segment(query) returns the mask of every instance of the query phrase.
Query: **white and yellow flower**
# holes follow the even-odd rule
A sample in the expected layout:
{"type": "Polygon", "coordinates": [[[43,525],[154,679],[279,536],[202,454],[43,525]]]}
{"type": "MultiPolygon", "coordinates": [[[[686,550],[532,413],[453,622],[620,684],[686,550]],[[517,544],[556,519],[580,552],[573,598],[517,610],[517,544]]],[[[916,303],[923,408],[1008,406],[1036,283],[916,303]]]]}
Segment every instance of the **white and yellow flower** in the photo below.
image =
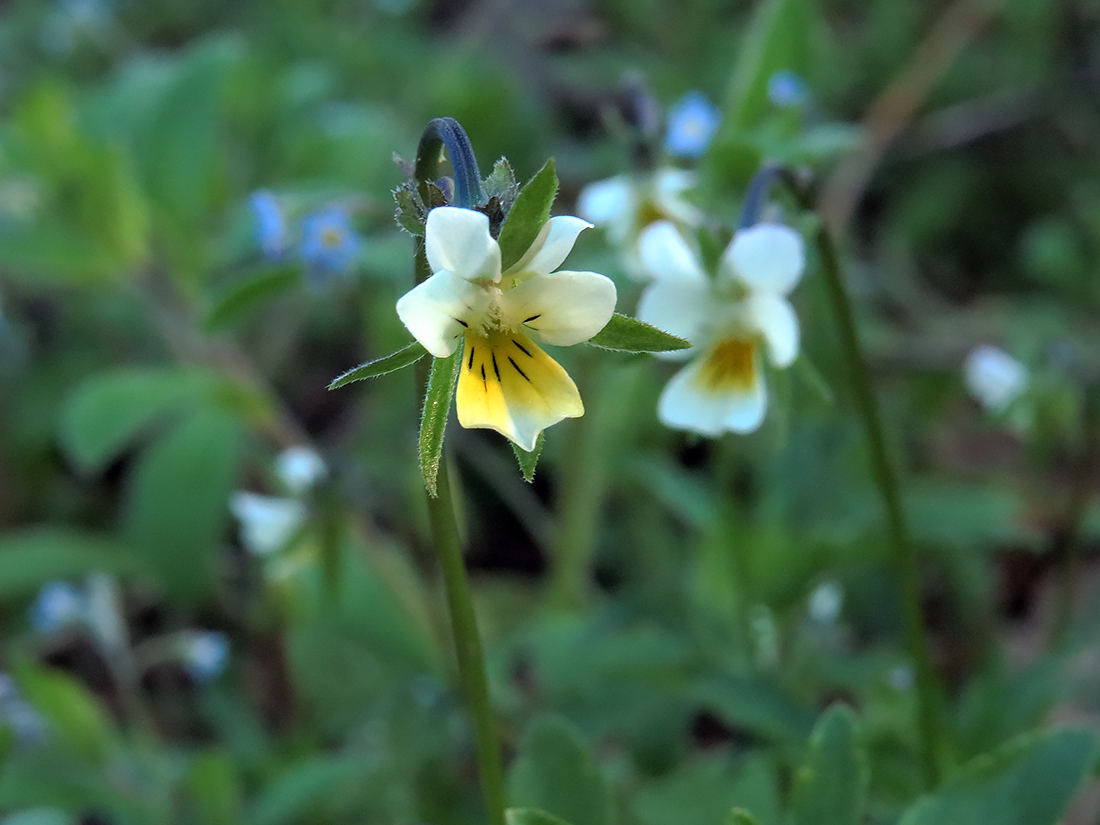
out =
{"type": "Polygon", "coordinates": [[[533,451],[540,431],[566,417],[578,417],[585,412],[577,388],[563,368],[539,347],[536,341],[565,347],[585,341],[601,330],[612,316],[617,292],[611,279],[593,272],[553,271],[566,259],[580,232],[592,225],[569,215],[550,219],[522,258],[502,274],[500,247],[490,234],[488,217],[478,211],[444,206],[429,211],[425,229],[426,253],[433,275],[397,301],[397,315],[419,343],[435,357],[452,356],[462,338],[464,345],[456,397],[459,422],[463,427],[495,429],[525,450],[533,451]]]}
{"type": "Polygon", "coordinates": [[[693,173],[684,170],[665,168],[653,172],[622,175],[590,184],[582,189],[577,202],[578,212],[584,218],[605,229],[612,244],[621,248],[628,273],[635,278],[644,279],[650,276],[640,259],[638,244],[641,233],[653,223],[664,220],[672,222],[682,227],[695,227],[702,224],[703,213],[686,199],[686,195],[695,185],[696,179],[693,173]]]}
{"type": "Polygon", "coordinates": [[[708,278],[697,255],[671,223],[660,222],[647,229],[640,239],[640,256],[653,281],[642,295],[638,310],[639,319],[692,342],[692,349],[665,354],[670,358],[691,358],[691,362],[673,377],[660,396],[658,414],[665,425],[714,437],[728,431],[746,433],[759,428],[767,406],[763,351],[772,365],[782,369],[793,363],[799,351],[800,333],[797,317],[786,296],[802,277],[804,253],[801,237],[787,226],[763,223],[738,232],[723,253],[715,277],[708,278]]]}

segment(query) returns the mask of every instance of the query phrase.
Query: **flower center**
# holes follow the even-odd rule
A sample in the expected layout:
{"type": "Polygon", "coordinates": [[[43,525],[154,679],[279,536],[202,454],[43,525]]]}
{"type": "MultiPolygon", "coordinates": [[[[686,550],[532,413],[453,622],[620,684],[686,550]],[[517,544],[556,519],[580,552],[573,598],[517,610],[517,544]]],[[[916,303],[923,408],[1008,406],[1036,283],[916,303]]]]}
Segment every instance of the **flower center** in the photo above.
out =
{"type": "Polygon", "coordinates": [[[323,230],[321,234],[321,240],[323,245],[330,248],[340,246],[342,242],[343,236],[341,232],[335,228],[330,227],[323,230]]]}
{"type": "Polygon", "coordinates": [[[753,340],[733,339],[720,342],[707,356],[698,374],[698,380],[704,388],[712,392],[745,391],[752,387],[756,378],[755,350],[757,346],[753,340]]]}

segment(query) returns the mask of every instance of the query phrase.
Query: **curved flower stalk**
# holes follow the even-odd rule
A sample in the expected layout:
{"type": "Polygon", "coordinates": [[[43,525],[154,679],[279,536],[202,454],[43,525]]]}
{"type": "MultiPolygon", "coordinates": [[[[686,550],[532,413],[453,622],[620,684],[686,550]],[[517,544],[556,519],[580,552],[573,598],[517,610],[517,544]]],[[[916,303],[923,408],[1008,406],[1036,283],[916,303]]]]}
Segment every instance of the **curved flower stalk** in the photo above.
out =
{"type": "Polygon", "coordinates": [[[799,352],[800,332],[797,316],[786,297],[800,279],[805,264],[802,238],[790,228],[776,224],[760,224],[738,231],[722,255],[714,278],[707,277],[698,256],[671,223],[660,222],[647,229],[640,240],[640,258],[654,280],[641,297],[638,318],[693,343],[692,349],[666,354],[666,358],[689,357],[690,363],[673,377],[660,396],[658,414],[664,424],[715,438],[725,432],[749,433],[761,425],[766,411],[767,395],[764,373],[764,352],[772,366],[783,369],[793,363],[799,352]]]}
{"type": "Polygon", "coordinates": [[[609,241],[622,250],[627,271],[634,279],[647,280],[651,275],[641,259],[638,246],[641,234],[653,223],[664,220],[685,228],[697,227],[703,223],[703,213],[687,200],[686,195],[696,184],[696,176],[690,171],[668,168],[660,168],[653,171],[621,175],[590,184],[581,191],[577,203],[578,213],[587,220],[606,229],[609,241]]]}
{"type": "Polygon", "coordinates": [[[566,372],[535,341],[564,347],[588,340],[606,326],[614,311],[616,291],[613,281],[598,273],[555,270],[569,254],[580,232],[592,225],[578,218],[566,216],[551,218],[519,261],[502,273],[500,247],[490,233],[489,217],[477,211],[446,206],[429,211],[425,228],[425,248],[433,275],[401,298],[397,304],[398,316],[419,343],[434,357],[446,358],[464,341],[456,399],[459,422],[463,427],[495,429],[528,453],[534,450],[541,431],[564,418],[582,416],[584,409],[577,388],[566,372]]]}

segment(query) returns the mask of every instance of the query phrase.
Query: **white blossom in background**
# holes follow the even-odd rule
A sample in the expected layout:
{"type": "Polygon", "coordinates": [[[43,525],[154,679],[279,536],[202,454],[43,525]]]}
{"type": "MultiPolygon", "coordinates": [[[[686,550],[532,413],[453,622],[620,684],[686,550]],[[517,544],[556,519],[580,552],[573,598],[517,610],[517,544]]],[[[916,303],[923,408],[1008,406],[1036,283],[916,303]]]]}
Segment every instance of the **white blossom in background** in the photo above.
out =
{"type": "Polygon", "coordinates": [[[686,195],[696,185],[696,176],[689,171],[665,168],[649,174],[638,173],[618,176],[590,184],[582,189],[577,202],[579,215],[596,226],[606,229],[609,241],[621,250],[626,269],[631,276],[640,279],[649,278],[648,271],[641,261],[638,246],[641,233],[653,223],[664,220],[686,228],[700,226],[703,221],[703,213],[686,199],[686,195]]]}
{"type": "Polygon", "coordinates": [[[275,466],[277,475],[289,491],[296,496],[304,494],[316,484],[328,476],[328,468],[320,455],[314,449],[298,444],[289,448],[280,453],[276,460],[275,466]]]}
{"type": "Polygon", "coordinates": [[[738,231],[722,255],[716,275],[711,279],[703,270],[699,257],[672,223],[659,222],[645,231],[640,242],[641,259],[653,280],[641,297],[637,318],[693,343],[691,349],[658,355],[672,359],[690,358],[689,364],[672,378],[659,399],[658,416],[668,426],[714,437],[728,431],[746,434],[760,427],[766,411],[767,395],[764,374],[764,352],[773,367],[786,369],[799,354],[800,331],[797,317],[786,296],[800,280],[804,266],[803,239],[789,227],[776,224],[760,224],[738,231]]]}
{"type": "Polygon", "coordinates": [[[234,493],[230,500],[230,509],[240,524],[240,539],[246,550],[255,555],[264,556],[274,553],[283,548],[305,522],[307,515],[307,507],[297,499],[266,496],[243,490],[234,493]]]}
{"type": "Polygon", "coordinates": [[[616,301],[616,285],[599,273],[555,270],[567,257],[581,231],[591,226],[588,222],[571,216],[551,217],[522,258],[502,274],[500,246],[490,234],[488,217],[478,211],[444,206],[430,210],[425,227],[425,249],[433,275],[398,300],[396,310],[402,322],[421,345],[438,359],[452,355],[463,341],[463,352],[456,393],[456,411],[462,427],[495,429],[526,451],[533,451],[541,430],[565,418],[583,416],[584,408],[576,387],[564,369],[534,342],[565,346],[581,343],[598,333],[612,317],[616,301]]]}
{"type": "Polygon", "coordinates": [[[891,669],[887,677],[887,683],[894,689],[900,692],[904,692],[911,690],[915,682],[915,675],[913,669],[907,665],[899,665],[891,669]]]}
{"type": "Polygon", "coordinates": [[[202,684],[213,680],[224,671],[228,661],[229,645],[228,637],[223,633],[215,631],[189,631],[184,634],[181,651],[181,655],[184,666],[195,682],[202,684]]]}
{"type": "Polygon", "coordinates": [[[843,589],[834,581],[830,580],[820,583],[812,592],[808,600],[808,612],[811,619],[815,622],[823,625],[832,624],[839,618],[843,603],[843,589]]]}
{"type": "Polygon", "coordinates": [[[963,378],[969,393],[991,413],[1001,414],[1023,395],[1027,388],[1029,377],[1027,368],[1003,350],[993,345],[983,344],[971,350],[963,363],[963,378]]]}
{"type": "Polygon", "coordinates": [[[78,588],[66,582],[54,581],[43,585],[28,612],[28,618],[32,627],[40,633],[53,633],[68,627],[86,622],[88,612],[88,601],[86,595],[78,588]]]}

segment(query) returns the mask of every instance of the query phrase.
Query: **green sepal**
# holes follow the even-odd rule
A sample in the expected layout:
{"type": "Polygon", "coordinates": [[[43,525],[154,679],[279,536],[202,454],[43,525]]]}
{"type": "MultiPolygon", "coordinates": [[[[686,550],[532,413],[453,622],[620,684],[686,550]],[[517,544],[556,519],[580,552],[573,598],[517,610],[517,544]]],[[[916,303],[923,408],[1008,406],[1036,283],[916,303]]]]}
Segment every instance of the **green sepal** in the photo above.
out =
{"type": "Polygon", "coordinates": [[[634,353],[675,351],[692,347],[690,342],[661,330],[637,319],[615,312],[604,328],[587,342],[592,345],[611,350],[634,353]]]}
{"type": "Polygon", "coordinates": [[[571,825],[564,820],[538,808],[517,808],[506,809],[505,816],[507,825],[571,825]]]}
{"type": "Polygon", "coordinates": [[[410,182],[404,184],[393,191],[393,196],[396,204],[395,219],[398,225],[413,235],[423,236],[426,217],[426,211],[414,184],[410,182]]]}
{"type": "Polygon", "coordinates": [[[537,438],[534,450],[529,452],[523,449],[514,443],[511,444],[525,481],[529,483],[533,482],[537,464],[544,444],[544,433],[540,433],[537,438]]]}
{"type": "Polygon", "coordinates": [[[542,168],[521,190],[509,212],[498,239],[501,251],[501,271],[506,271],[526,253],[549,218],[550,210],[558,189],[558,179],[556,175],[554,161],[551,157],[542,168]]]}
{"type": "Polygon", "coordinates": [[[428,353],[419,342],[413,341],[404,347],[391,354],[364,363],[347,371],[336,378],[326,388],[332,390],[346,385],[350,383],[391,373],[409,366],[417,362],[428,353]]]}
{"type": "Polygon", "coordinates": [[[750,812],[742,808],[738,807],[731,810],[727,816],[726,825],[760,825],[759,820],[753,816],[750,812]]]}
{"type": "Polygon", "coordinates": [[[422,415],[419,442],[420,466],[427,493],[433,498],[437,496],[437,478],[445,431],[462,353],[460,348],[455,353],[445,358],[433,359],[422,415]]]}
{"type": "Polygon", "coordinates": [[[502,157],[494,165],[492,173],[484,179],[482,188],[487,201],[495,197],[505,215],[509,213],[517,198],[519,191],[519,187],[512,168],[507,159],[502,157]]]}

